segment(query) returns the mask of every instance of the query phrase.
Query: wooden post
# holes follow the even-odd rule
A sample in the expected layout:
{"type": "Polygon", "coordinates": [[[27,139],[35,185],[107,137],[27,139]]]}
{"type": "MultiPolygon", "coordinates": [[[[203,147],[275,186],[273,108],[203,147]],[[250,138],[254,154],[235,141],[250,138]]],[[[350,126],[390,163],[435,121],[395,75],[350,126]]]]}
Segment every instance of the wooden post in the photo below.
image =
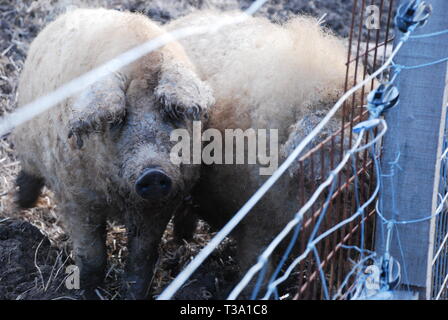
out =
{"type": "MultiPolygon", "coordinates": [[[[440,158],[445,125],[447,96],[446,92],[447,70],[447,62],[428,67],[412,70],[403,70],[396,80],[400,93],[400,104],[385,115],[389,129],[384,139],[382,163],[383,178],[382,201],[383,215],[390,220],[395,210],[395,219],[399,221],[418,219],[430,216],[434,213],[437,205],[437,193],[439,184],[440,158]],[[391,164],[398,158],[398,166],[393,167],[394,174],[392,178],[386,176],[391,173],[391,164]]],[[[393,230],[390,254],[401,263],[402,284],[413,288],[418,293],[420,299],[430,298],[431,274],[431,260],[433,252],[434,230],[434,221],[426,221],[418,223],[405,225],[397,225],[399,240],[397,236],[397,229],[393,230]]],[[[431,38],[411,39],[403,46],[395,60],[397,64],[409,66],[431,62],[448,56],[448,34],[431,38]]],[[[426,26],[417,30],[414,34],[423,34],[448,29],[448,0],[425,0],[433,5],[433,12],[426,26]]],[[[385,249],[386,227],[378,217],[376,235],[376,252],[383,255],[385,249]]],[[[403,35],[396,29],[396,42],[403,35]]],[[[403,0],[399,3],[408,2],[403,0]]]]}

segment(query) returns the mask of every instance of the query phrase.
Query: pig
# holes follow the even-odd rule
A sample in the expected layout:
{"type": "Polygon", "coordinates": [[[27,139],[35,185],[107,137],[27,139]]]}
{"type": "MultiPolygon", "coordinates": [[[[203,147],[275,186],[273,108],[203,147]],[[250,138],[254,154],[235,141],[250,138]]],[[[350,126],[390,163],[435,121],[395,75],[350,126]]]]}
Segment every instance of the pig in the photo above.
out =
{"type": "MultiPolygon", "coordinates": [[[[203,164],[199,181],[193,193],[198,210],[183,218],[193,220],[195,213],[218,231],[239,210],[267,179],[269,175],[260,175],[260,168],[269,169],[271,174],[278,167],[269,165],[283,162],[295,148],[325,116],[344,91],[346,72],[347,51],[344,41],[323,28],[316,18],[297,16],[281,26],[261,17],[248,17],[244,22],[224,27],[216,33],[189,37],[180,41],[203,80],[209,82],[214,92],[216,104],[209,114],[208,128],[216,129],[224,135],[225,129],[276,129],[278,136],[278,149],[268,145],[268,153],[272,162],[263,164],[203,164]]],[[[231,234],[237,241],[236,260],[243,275],[255,262],[261,252],[285,226],[299,209],[299,191],[298,162],[295,162],[231,234]]],[[[210,24],[221,19],[234,17],[241,12],[200,11],[175,20],[165,26],[169,31],[180,27],[210,24]]],[[[338,114],[304,151],[302,155],[340,128],[342,114],[338,114]]],[[[330,168],[330,151],[328,146],[324,149],[325,167],[330,168]]],[[[305,179],[311,184],[307,166],[305,162],[305,179]]],[[[187,236],[182,229],[175,233],[179,236],[187,236]]],[[[336,154],[334,164],[341,160],[336,154]]],[[[306,189],[306,197],[310,195],[311,189],[306,189]]],[[[355,74],[349,74],[350,84],[355,74]]],[[[235,142],[224,141],[222,145],[235,142]]],[[[181,226],[187,223],[179,220],[181,226]]],[[[362,78],[362,70],[357,79],[362,78]]]]}
{"type": "MultiPolygon", "coordinates": [[[[125,223],[128,234],[128,258],[123,282],[124,298],[129,299],[146,299],[149,294],[149,287],[158,253],[158,244],[171,216],[183,207],[198,176],[200,167],[192,164],[171,164],[169,156],[171,147],[170,134],[176,129],[192,130],[194,120],[203,121],[214,101],[211,88],[197,76],[195,68],[178,42],[171,42],[127,66],[102,78],[86,89],[16,128],[11,137],[21,163],[21,171],[17,178],[17,202],[23,209],[35,206],[42,188],[46,186],[53,191],[64,226],[71,239],[76,263],[80,271],[81,288],[90,299],[95,288],[104,280],[107,259],[105,241],[107,219],[116,219],[125,223]]],[[[77,9],[61,16],[44,28],[32,43],[22,72],[18,89],[19,108],[128,50],[164,34],[162,28],[143,15],[104,9],[77,9]]]]}

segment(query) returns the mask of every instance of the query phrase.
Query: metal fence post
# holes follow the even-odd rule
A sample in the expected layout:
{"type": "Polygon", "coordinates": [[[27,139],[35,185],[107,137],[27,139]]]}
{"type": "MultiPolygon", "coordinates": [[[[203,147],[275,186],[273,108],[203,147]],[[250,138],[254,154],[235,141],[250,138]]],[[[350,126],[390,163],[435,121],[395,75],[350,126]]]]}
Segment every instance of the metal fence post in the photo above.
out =
{"type": "MultiPolygon", "coordinates": [[[[445,125],[447,96],[446,92],[447,70],[447,62],[428,67],[402,71],[397,83],[401,98],[398,106],[385,115],[390,129],[384,140],[382,164],[383,178],[382,203],[383,215],[389,219],[395,214],[395,219],[399,221],[417,219],[429,216],[434,212],[437,205],[437,192],[439,184],[440,159],[445,125]],[[392,178],[386,176],[393,172],[392,178]],[[397,165],[391,164],[398,159],[397,165]]],[[[418,292],[420,299],[429,298],[431,271],[430,263],[433,252],[434,230],[434,221],[395,226],[391,243],[390,254],[401,263],[402,284],[411,287],[418,292]]],[[[397,64],[411,66],[429,62],[448,56],[448,34],[429,38],[411,39],[403,46],[395,61],[397,64]]],[[[426,0],[433,5],[433,12],[426,27],[416,30],[415,35],[448,29],[448,0],[426,0]]],[[[376,234],[376,251],[383,255],[385,248],[385,226],[378,218],[376,234]]],[[[396,29],[396,42],[401,35],[396,29]]],[[[399,3],[408,2],[403,0],[399,3]]]]}

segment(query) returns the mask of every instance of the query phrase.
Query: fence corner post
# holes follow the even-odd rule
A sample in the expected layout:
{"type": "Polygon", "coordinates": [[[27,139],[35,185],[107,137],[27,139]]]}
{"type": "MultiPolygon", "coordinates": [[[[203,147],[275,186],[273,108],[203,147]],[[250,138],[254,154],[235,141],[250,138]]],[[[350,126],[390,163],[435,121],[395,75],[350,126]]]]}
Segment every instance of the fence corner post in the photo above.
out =
{"type": "MultiPolygon", "coordinates": [[[[390,220],[395,212],[395,220],[400,221],[424,218],[433,215],[437,206],[437,197],[439,185],[440,158],[445,130],[447,95],[446,89],[447,79],[447,62],[428,67],[402,71],[396,84],[400,92],[400,104],[386,114],[389,130],[384,139],[382,161],[383,183],[381,207],[383,215],[390,220]],[[392,177],[386,176],[393,173],[392,177]],[[397,164],[393,164],[398,159],[397,164]]],[[[430,299],[433,246],[435,231],[435,221],[431,220],[406,225],[400,224],[393,229],[390,253],[401,265],[401,284],[419,294],[420,299],[430,299]]],[[[395,62],[401,65],[412,66],[434,61],[448,56],[448,34],[434,37],[408,40],[397,55],[395,62]]],[[[433,12],[426,26],[417,30],[414,34],[423,34],[448,29],[448,0],[426,0],[433,5],[433,12]]],[[[376,239],[376,251],[380,256],[385,250],[385,229],[382,221],[377,218],[376,239]]],[[[400,32],[396,30],[396,42],[400,37],[400,32]]],[[[408,1],[401,0],[400,4],[408,1]]]]}

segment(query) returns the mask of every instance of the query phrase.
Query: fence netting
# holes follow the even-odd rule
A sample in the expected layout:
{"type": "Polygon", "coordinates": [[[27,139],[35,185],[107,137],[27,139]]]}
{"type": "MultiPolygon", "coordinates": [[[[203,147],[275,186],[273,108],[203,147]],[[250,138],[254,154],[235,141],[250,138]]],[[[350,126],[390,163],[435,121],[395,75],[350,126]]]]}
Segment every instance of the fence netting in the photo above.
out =
{"type": "Polygon", "coordinates": [[[448,136],[448,128],[445,128],[443,143],[442,153],[440,157],[441,161],[440,166],[440,172],[439,191],[437,195],[438,212],[436,211],[434,234],[434,244],[431,265],[432,271],[432,275],[430,293],[430,298],[438,300],[441,299],[445,300],[448,299],[448,225],[448,208],[446,204],[448,196],[448,136]]]}
{"type": "Polygon", "coordinates": [[[380,84],[389,82],[388,68],[405,40],[401,41],[392,52],[394,36],[393,25],[396,1],[354,0],[347,47],[345,94],[293,152],[278,170],[257,192],[201,253],[196,258],[172,283],[159,298],[166,299],[172,296],[213,249],[241,220],[270,188],[275,188],[275,182],[291,164],[298,166],[299,187],[297,191],[300,209],[291,221],[261,254],[258,261],[245,275],[229,295],[228,299],[235,299],[255,283],[251,295],[251,299],[351,299],[357,289],[360,295],[360,282],[366,282],[365,267],[374,263],[375,202],[380,190],[380,176],[381,138],[388,129],[384,120],[367,108],[367,94],[380,84]],[[339,109],[342,113],[340,127],[319,142],[316,137],[339,109]],[[379,10],[380,29],[366,28],[366,13],[369,6],[376,6],[379,10]],[[272,274],[267,273],[267,265],[275,252],[282,257],[272,274]],[[278,245],[287,241],[287,245],[278,245]]]}
{"type": "MultiPolygon", "coordinates": [[[[391,299],[403,297],[411,298],[416,296],[399,296],[404,291],[411,292],[411,288],[400,286],[400,281],[407,276],[397,261],[390,254],[390,248],[393,241],[401,248],[397,225],[435,221],[435,242],[432,269],[431,298],[438,299],[446,297],[447,278],[447,234],[445,204],[448,196],[446,184],[446,148],[441,157],[441,179],[438,205],[434,212],[428,212],[425,217],[413,220],[398,220],[393,216],[387,220],[382,211],[382,196],[384,180],[393,178],[396,170],[401,170],[399,163],[400,155],[399,150],[396,160],[386,164],[381,163],[382,138],[387,130],[387,124],[382,115],[384,111],[397,105],[399,93],[395,83],[404,70],[423,68],[445,62],[448,58],[413,66],[398,65],[394,61],[395,56],[410,38],[434,37],[448,32],[444,30],[431,34],[412,36],[414,30],[425,25],[431,14],[431,6],[420,0],[401,2],[399,7],[397,1],[354,0],[348,45],[345,94],[293,152],[285,162],[236,215],[214,240],[229,233],[253,207],[256,202],[271,188],[275,187],[275,180],[293,163],[299,167],[300,186],[298,191],[300,208],[294,217],[260,255],[257,263],[252,266],[227,298],[236,299],[255,282],[251,294],[251,299],[391,299]],[[339,108],[343,110],[339,129],[320,141],[313,140],[334,115],[339,108]],[[379,8],[380,29],[365,28],[365,13],[370,5],[379,8]],[[375,251],[375,234],[383,235],[386,249],[380,256],[375,251]],[[276,250],[281,258],[272,274],[268,273],[268,263],[276,250]],[[285,246],[279,246],[284,241],[289,243],[285,246]]],[[[159,298],[165,299],[171,297],[174,292],[209,253],[216,244],[212,242],[175,280],[159,298]]],[[[392,201],[397,197],[392,193],[392,201]]]]}

